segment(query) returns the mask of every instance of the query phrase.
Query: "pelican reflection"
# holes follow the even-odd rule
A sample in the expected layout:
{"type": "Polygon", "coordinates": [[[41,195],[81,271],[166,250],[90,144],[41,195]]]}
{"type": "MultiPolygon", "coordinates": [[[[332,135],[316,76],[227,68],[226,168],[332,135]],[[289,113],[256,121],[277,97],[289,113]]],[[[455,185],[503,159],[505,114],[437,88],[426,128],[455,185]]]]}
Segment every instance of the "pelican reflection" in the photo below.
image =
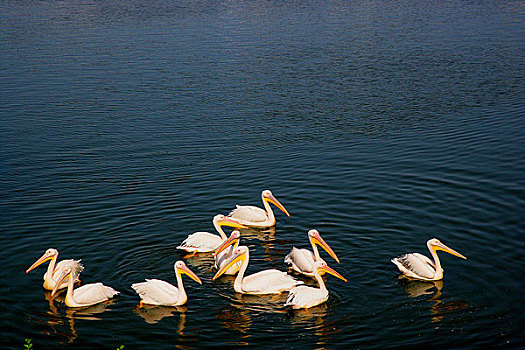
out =
{"type": "Polygon", "coordinates": [[[245,309],[234,304],[230,304],[218,310],[217,317],[221,322],[226,329],[240,332],[244,334],[248,337],[250,336],[248,335],[252,322],[251,316],[249,314],[248,310],[245,309]]]}
{"type": "Polygon", "coordinates": [[[241,238],[244,244],[250,246],[253,244],[252,240],[258,240],[255,244],[258,250],[261,246],[264,250],[263,257],[263,261],[276,262],[280,262],[284,256],[288,253],[287,241],[276,238],[276,231],[275,227],[270,227],[263,230],[251,229],[253,228],[241,230],[241,238]]]}
{"type": "Polygon", "coordinates": [[[55,300],[62,298],[62,301],[65,297],[65,293],[51,297],[51,291],[44,290],[44,297],[49,303],[49,310],[45,313],[38,313],[29,315],[29,320],[33,323],[38,324],[40,329],[42,325],[45,326],[44,330],[40,333],[47,335],[55,334],[66,341],[59,340],[59,343],[73,343],[77,337],[74,327],[66,326],[65,318],[60,313],[58,308],[55,303],[55,300]]]}
{"type": "Polygon", "coordinates": [[[340,332],[341,332],[340,325],[344,322],[341,319],[337,320],[329,316],[333,315],[333,311],[330,310],[329,303],[325,303],[309,309],[289,309],[287,310],[292,327],[302,330],[308,329],[309,331],[317,336],[316,348],[325,348],[329,344],[334,344],[334,336],[340,332]]]}
{"type": "Polygon", "coordinates": [[[53,296],[51,291],[44,290],[44,298],[49,302],[49,309],[47,312],[29,316],[31,322],[41,325],[44,325],[49,328],[41,333],[46,334],[55,334],[65,339],[65,341],[59,341],[59,343],[73,343],[78,336],[75,327],[75,320],[98,320],[101,318],[94,316],[111,309],[108,308],[114,303],[112,301],[83,308],[69,308],[59,309],[57,303],[65,303],[66,292],[63,289],[53,296]],[[63,313],[60,312],[64,309],[63,313]]]}
{"type": "MultiPolygon", "coordinates": [[[[230,304],[218,310],[217,319],[222,322],[224,327],[230,330],[238,331],[249,337],[249,331],[252,324],[252,315],[258,315],[267,313],[276,314],[274,313],[285,314],[287,310],[283,305],[287,295],[281,294],[254,295],[247,294],[235,293],[232,295],[228,293],[220,294],[220,296],[230,300],[230,304]]],[[[232,279],[233,281],[234,276],[226,276],[232,279]]]]}
{"type": "Polygon", "coordinates": [[[283,293],[281,294],[276,294],[254,295],[248,294],[234,293],[235,307],[243,308],[249,311],[261,313],[287,313],[286,309],[283,307],[285,300],[286,302],[287,295],[283,293]]]}
{"type": "Polygon", "coordinates": [[[290,317],[291,324],[295,326],[302,327],[308,327],[313,321],[315,326],[323,325],[324,319],[327,315],[329,311],[328,304],[324,303],[317,306],[313,308],[307,309],[288,309],[287,311],[290,317]]]}
{"type": "Polygon", "coordinates": [[[408,295],[413,298],[418,297],[424,295],[433,295],[431,299],[439,298],[441,295],[441,290],[443,287],[443,280],[433,281],[423,281],[419,280],[407,279],[402,275],[398,275],[398,284],[403,287],[403,288],[408,295]]]}
{"type": "Polygon", "coordinates": [[[160,306],[144,304],[140,307],[137,307],[134,311],[137,315],[141,316],[147,323],[152,324],[157,323],[164,318],[174,316],[178,313],[180,317],[178,333],[182,335],[185,326],[187,306],[186,305],[178,306],[160,306]]]}
{"type": "Polygon", "coordinates": [[[443,280],[433,281],[407,280],[404,276],[400,275],[398,278],[398,284],[404,288],[410,298],[414,298],[426,295],[432,295],[427,301],[431,302],[430,311],[432,317],[431,319],[433,323],[441,321],[447,313],[453,312],[466,309],[469,306],[467,302],[461,300],[451,301],[444,301],[442,296],[443,280]]]}

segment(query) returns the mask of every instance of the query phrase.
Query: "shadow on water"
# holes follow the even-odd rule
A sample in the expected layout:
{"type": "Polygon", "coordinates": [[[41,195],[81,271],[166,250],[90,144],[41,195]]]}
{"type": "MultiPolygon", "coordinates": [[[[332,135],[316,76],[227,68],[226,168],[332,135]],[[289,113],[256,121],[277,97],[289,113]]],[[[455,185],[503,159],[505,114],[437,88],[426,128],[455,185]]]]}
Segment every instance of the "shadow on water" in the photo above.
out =
{"type": "Polygon", "coordinates": [[[422,281],[409,279],[399,274],[397,283],[405,290],[409,297],[414,298],[425,296],[432,296],[425,301],[431,302],[430,311],[433,323],[442,321],[446,314],[467,309],[470,305],[465,301],[460,300],[456,301],[445,301],[442,292],[444,284],[443,280],[435,281],[422,281]]]}

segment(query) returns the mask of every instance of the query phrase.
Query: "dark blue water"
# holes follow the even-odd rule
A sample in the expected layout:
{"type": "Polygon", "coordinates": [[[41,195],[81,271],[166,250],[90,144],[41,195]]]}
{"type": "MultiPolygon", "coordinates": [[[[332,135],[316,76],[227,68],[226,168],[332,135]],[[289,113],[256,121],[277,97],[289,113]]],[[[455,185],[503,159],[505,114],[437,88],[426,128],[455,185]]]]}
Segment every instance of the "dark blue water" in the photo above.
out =
{"type": "Polygon", "coordinates": [[[22,348],[25,338],[31,338],[36,348],[108,348],[150,349],[243,346],[262,348],[520,348],[525,347],[523,305],[525,207],[524,6],[522,1],[360,1],[58,1],[0,1],[0,199],[2,347],[22,348]],[[249,273],[268,268],[286,269],[282,260],[293,246],[307,248],[307,230],[316,227],[341,259],[341,265],[326,259],[349,283],[328,276],[329,302],[305,312],[290,312],[282,307],[286,297],[236,296],[229,277],[212,282],[211,256],[186,257],[174,248],[191,232],[213,230],[211,219],[216,213],[227,213],[237,204],[260,205],[261,190],[269,188],[293,216],[277,213],[277,227],[271,231],[242,230],[243,241],[251,250],[249,273]],[[24,271],[50,246],[59,249],[61,258],[83,258],[83,283],[102,282],[122,292],[113,302],[85,310],[68,309],[41,288],[44,267],[25,275],[24,271]],[[137,309],[139,298],[129,286],[150,277],[174,282],[173,263],[182,258],[203,279],[203,286],[185,280],[189,299],[186,307],[137,309]],[[441,253],[445,273],[442,283],[401,282],[389,258],[409,251],[427,254],[425,242],[434,236],[468,257],[466,261],[441,253]]]}

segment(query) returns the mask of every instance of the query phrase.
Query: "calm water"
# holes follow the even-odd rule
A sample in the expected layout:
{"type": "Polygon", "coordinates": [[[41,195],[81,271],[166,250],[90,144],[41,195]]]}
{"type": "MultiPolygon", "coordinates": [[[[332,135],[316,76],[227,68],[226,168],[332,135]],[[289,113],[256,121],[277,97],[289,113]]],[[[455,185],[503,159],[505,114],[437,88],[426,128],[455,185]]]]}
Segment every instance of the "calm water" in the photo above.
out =
{"type": "Polygon", "coordinates": [[[2,237],[0,294],[2,348],[21,348],[25,338],[32,338],[36,348],[112,349],[123,343],[128,349],[186,349],[228,345],[264,348],[465,348],[524,347],[525,193],[524,24],[525,7],[522,1],[350,1],[0,1],[0,232],[2,237]],[[184,259],[202,279],[203,287],[186,278],[189,301],[186,307],[136,309],[139,299],[129,285],[150,277],[174,282],[173,263],[184,256],[174,248],[192,231],[213,230],[211,218],[240,204],[260,205],[260,191],[269,188],[293,216],[278,215],[275,231],[243,231],[243,242],[251,248],[250,272],[268,268],[286,269],[282,261],[292,246],[307,247],[306,230],[316,227],[342,260],[340,265],[326,258],[349,282],[328,277],[329,302],[308,312],[290,312],[282,307],[286,297],[255,297],[234,295],[231,277],[213,282],[209,255],[184,259]],[[86,268],[82,276],[83,283],[102,281],[122,292],[113,302],[85,310],[68,309],[41,288],[44,267],[25,275],[24,271],[50,246],[59,249],[61,258],[82,258],[86,268]],[[401,283],[389,258],[407,252],[427,253],[425,242],[434,236],[468,257],[466,261],[441,253],[446,278],[440,284],[401,283]]]}

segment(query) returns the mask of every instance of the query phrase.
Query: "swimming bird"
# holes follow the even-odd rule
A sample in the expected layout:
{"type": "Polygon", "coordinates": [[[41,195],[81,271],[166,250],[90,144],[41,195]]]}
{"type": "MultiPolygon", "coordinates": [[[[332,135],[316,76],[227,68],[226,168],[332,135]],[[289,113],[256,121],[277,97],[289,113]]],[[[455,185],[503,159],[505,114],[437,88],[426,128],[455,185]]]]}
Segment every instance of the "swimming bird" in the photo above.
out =
{"type": "Polygon", "coordinates": [[[465,259],[468,259],[461,254],[443,244],[438,239],[434,238],[427,241],[427,246],[434,260],[434,263],[427,257],[418,253],[412,253],[401,255],[390,260],[394,263],[405,277],[429,281],[441,280],[443,277],[443,270],[437,254],[437,250],[442,250],[458,257],[465,259]]]}
{"type": "Polygon", "coordinates": [[[198,276],[187,267],[183,261],[177,261],[174,265],[174,269],[177,282],[177,287],[165,281],[156,279],[146,279],[146,282],[136,283],[131,286],[139,295],[141,299],[140,304],[171,306],[179,306],[185,304],[187,301],[187,295],[184,288],[181,274],[185,274],[187,275],[198,283],[202,285],[202,283],[198,276]]]}
{"type": "Polygon", "coordinates": [[[276,222],[274,214],[269,203],[273,204],[282,211],[289,217],[291,216],[281,203],[275,198],[270,190],[264,190],[261,194],[262,201],[265,209],[253,206],[243,206],[237,205],[236,208],[229,213],[228,217],[233,218],[247,226],[263,228],[274,226],[276,222]]]}
{"type": "Polygon", "coordinates": [[[319,284],[320,288],[316,288],[308,286],[298,286],[291,289],[288,297],[284,305],[285,306],[290,306],[294,309],[309,308],[316,306],[325,302],[329,298],[329,293],[319,272],[327,272],[347,282],[347,279],[331,268],[324,261],[318,260],[314,263],[313,270],[313,275],[319,284]]]}
{"type": "MultiPolygon", "coordinates": [[[[59,253],[57,249],[49,248],[45,252],[41,257],[26,270],[26,274],[27,273],[47,261],[50,260],[47,271],[44,273],[43,278],[44,282],[43,285],[44,289],[49,290],[55,289],[56,284],[59,278],[61,272],[67,265],[80,271],[79,272],[83,271],[84,267],[81,263],[81,260],[66,259],[61,261],[57,264],[56,263],[59,253]]],[[[65,280],[61,285],[59,285],[58,289],[66,288],[68,284],[65,280]]],[[[75,282],[79,282],[78,276],[77,274],[75,282]]]]}
{"type": "MultiPolygon", "coordinates": [[[[317,244],[323,248],[327,253],[339,263],[340,262],[334,251],[331,248],[322,238],[319,232],[315,229],[308,230],[308,238],[312,247],[313,252],[307,249],[298,249],[293,247],[291,252],[285,257],[284,262],[289,265],[295,271],[310,277],[314,276],[314,262],[319,260],[324,261],[320,256],[317,248],[317,244]]],[[[325,274],[324,270],[320,269],[319,274],[325,274]]]]}
{"type": "MultiPolygon", "coordinates": [[[[221,244],[216,250],[214,254],[214,266],[218,271],[224,266],[233,255],[235,250],[239,244],[240,232],[236,230],[231,233],[230,237],[221,244]]],[[[234,264],[228,269],[223,273],[229,275],[235,275],[239,270],[241,265],[243,264],[239,261],[234,264]]]]}
{"type": "Polygon", "coordinates": [[[237,221],[237,220],[229,218],[221,214],[217,214],[213,219],[213,224],[219,235],[217,235],[207,232],[196,232],[188,236],[177,248],[188,252],[197,253],[209,252],[214,251],[217,247],[221,245],[223,241],[227,239],[226,235],[221,226],[229,226],[235,228],[248,228],[237,221]]]}
{"type": "Polygon", "coordinates": [[[289,290],[295,286],[303,283],[284,272],[274,269],[263,270],[248,276],[244,277],[249,261],[249,249],[245,246],[239,246],[235,251],[233,255],[223,267],[217,272],[213,278],[215,280],[234,264],[241,260],[243,262],[234,282],[234,289],[237,293],[248,294],[278,294],[289,290]]]}
{"type": "MultiPolygon", "coordinates": [[[[65,302],[66,306],[71,307],[84,307],[97,304],[108,300],[120,293],[109,286],[106,286],[101,283],[93,283],[84,285],[78,288],[74,289],[74,281],[80,272],[79,268],[74,268],[67,266],[62,271],[58,280],[58,286],[69,276],[67,291],[65,302]]],[[[51,296],[55,294],[58,289],[56,286],[52,291],[51,296]]]]}

